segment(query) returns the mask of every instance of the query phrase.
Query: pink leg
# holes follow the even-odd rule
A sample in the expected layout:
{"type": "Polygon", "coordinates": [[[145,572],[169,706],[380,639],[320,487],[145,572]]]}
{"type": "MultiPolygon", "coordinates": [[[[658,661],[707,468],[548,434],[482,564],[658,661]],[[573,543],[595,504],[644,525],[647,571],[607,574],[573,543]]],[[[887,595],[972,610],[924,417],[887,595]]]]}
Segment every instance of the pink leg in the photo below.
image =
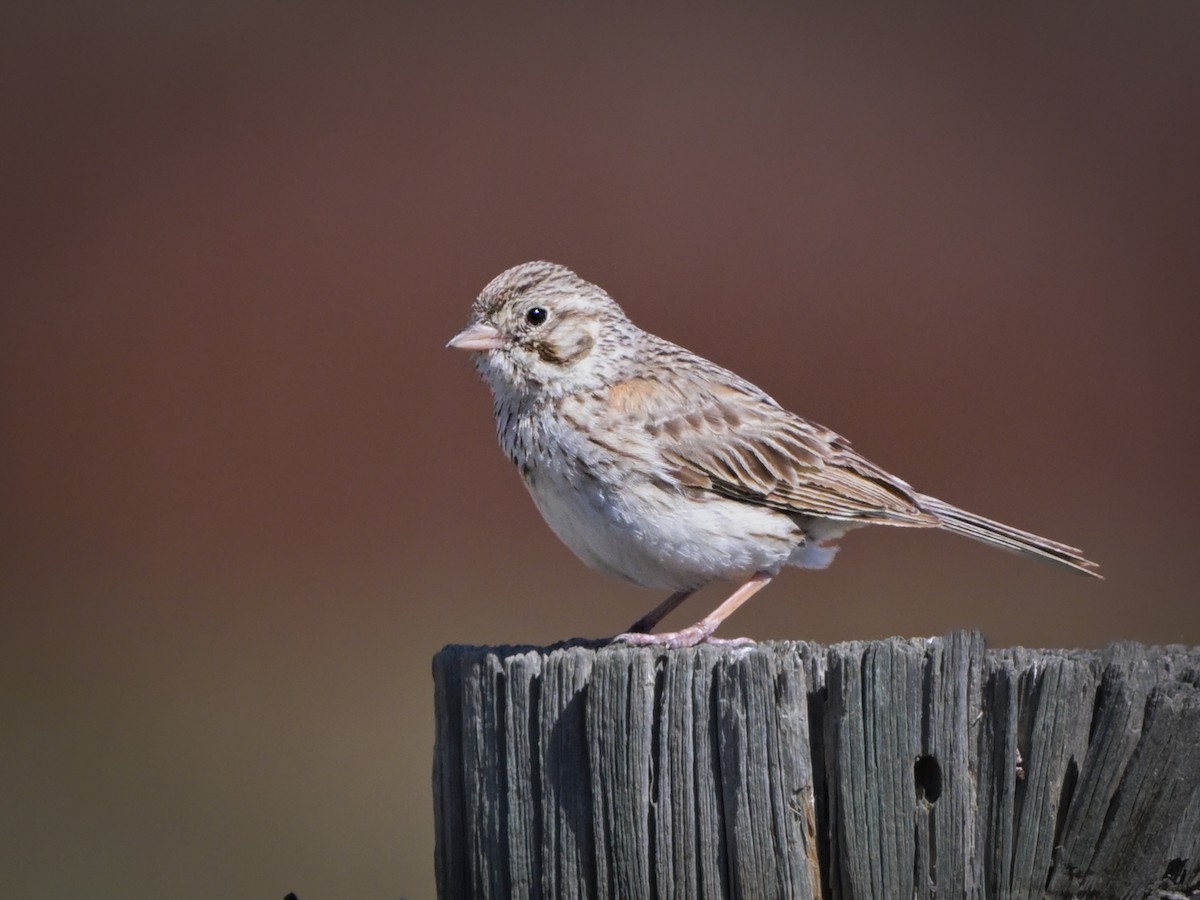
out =
{"type": "Polygon", "coordinates": [[[650,631],[664,618],[696,591],[693,590],[676,591],[659,605],[646,614],[629,627],[628,633],[646,633],[650,631]]]}
{"type": "Polygon", "coordinates": [[[710,614],[695,624],[679,631],[656,634],[628,633],[617,636],[614,640],[637,645],[661,645],[669,648],[690,647],[703,642],[713,640],[711,636],[718,626],[752,596],[764,587],[772,580],[773,576],[765,572],[759,572],[739,588],[710,614]]]}

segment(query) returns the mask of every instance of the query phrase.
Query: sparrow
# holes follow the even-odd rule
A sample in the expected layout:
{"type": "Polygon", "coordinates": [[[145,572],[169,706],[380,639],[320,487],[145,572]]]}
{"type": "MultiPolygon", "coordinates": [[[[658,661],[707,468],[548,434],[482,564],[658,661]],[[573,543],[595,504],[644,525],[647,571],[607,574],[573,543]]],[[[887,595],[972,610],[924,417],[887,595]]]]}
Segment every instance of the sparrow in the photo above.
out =
{"type": "Polygon", "coordinates": [[[491,390],[498,440],[552,531],[589,566],[639,585],[673,592],[614,641],[682,648],[713,639],[715,628],[788,565],[821,570],[832,562],[840,537],[863,525],[938,528],[1100,577],[1080,550],[979,516],[920,492],[859,454],[838,434],[788,411],[756,385],[686,349],[636,327],[607,292],[561,265],[537,260],[512,267],[489,282],[472,305],[469,323],[446,346],[471,352],[478,371],[491,390]],[[692,593],[716,580],[737,580],[741,585],[707,617],[677,632],[650,633],[653,628],[692,593]]]}

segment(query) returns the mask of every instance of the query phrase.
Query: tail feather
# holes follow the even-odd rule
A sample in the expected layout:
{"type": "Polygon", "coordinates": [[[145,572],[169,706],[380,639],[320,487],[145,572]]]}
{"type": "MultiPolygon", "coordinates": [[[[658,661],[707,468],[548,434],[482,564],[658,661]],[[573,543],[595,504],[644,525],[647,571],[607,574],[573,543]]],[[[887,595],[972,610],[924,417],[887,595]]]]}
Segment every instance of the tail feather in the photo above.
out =
{"type": "Polygon", "coordinates": [[[932,497],[921,495],[919,501],[921,509],[937,516],[946,530],[1009,550],[1037,557],[1057,563],[1093,577],[1102,578],[1097,571],[1098,564],[1085,558],[1079,549],[1026,532],[966,511],[932,497]]]}

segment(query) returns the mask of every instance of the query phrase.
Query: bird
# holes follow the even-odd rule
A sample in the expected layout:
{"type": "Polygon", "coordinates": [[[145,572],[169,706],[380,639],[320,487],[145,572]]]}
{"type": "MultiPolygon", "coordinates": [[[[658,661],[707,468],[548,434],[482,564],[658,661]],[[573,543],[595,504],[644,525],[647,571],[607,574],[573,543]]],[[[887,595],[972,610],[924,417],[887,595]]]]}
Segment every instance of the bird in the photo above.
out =
{"type": "Polygon", "coordinates": [[[498,439],[551,530],[590,567],[642,586],[672,592],[613,641],[675,648],[722,640],[713,635],[722,622],[787,566],[821,569],[831,564],[843,535],[866,524],[941,529],[1098,577],[1097,566],[1077,549],[975,514],[918,491],[863,456],[836,432],[791,413],[756,385],[697,354],[637,327],[606,291],[559,264],[537,260],[508,268],[487,284],[472,305],[468,323],[446,346],[470,352],[480,375],[491,391],[498,439]],[[678,631],[652,632],[661,620],[698,589],[722,579],[739,583],[732,594],[703,619],[678,631]]]}

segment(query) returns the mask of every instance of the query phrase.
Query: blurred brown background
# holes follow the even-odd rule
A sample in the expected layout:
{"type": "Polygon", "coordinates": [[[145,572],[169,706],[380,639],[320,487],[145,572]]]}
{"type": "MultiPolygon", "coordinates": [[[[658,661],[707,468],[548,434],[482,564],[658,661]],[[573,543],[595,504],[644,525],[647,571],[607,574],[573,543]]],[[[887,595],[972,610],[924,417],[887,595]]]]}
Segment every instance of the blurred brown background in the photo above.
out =
{"type": "MultiPolygon", "coordinates": [[[[850,536],[835,567],[820,574],[792,570],[736,616],[724,633],[827,641],[981,628],[994,645],[1096,646],[1117,639],[1200,644],[1196,553],[1200,145],[1200,12],[1194,4],[885,8],[608,11],[424,11],[386,4],[7,4],[0,23],[2,204],[0,643],[0,897],[426,897],[432,893],[430,656],[448,642],[541,642],[619,631],[661,598],[589,571],[553,538],[495,445],[488,396],[465,355],[444,350],[479,289],[504,267],[535,257],[561,261],[609,289],[638,323],[735,369],[923,489],[980,512],[1086,548],[1109,579],[1097,583],[944,535],[880,530],[850,536]]],[[[714,588],[668,620],[686,625],[721,597],[714,588]]]]}

